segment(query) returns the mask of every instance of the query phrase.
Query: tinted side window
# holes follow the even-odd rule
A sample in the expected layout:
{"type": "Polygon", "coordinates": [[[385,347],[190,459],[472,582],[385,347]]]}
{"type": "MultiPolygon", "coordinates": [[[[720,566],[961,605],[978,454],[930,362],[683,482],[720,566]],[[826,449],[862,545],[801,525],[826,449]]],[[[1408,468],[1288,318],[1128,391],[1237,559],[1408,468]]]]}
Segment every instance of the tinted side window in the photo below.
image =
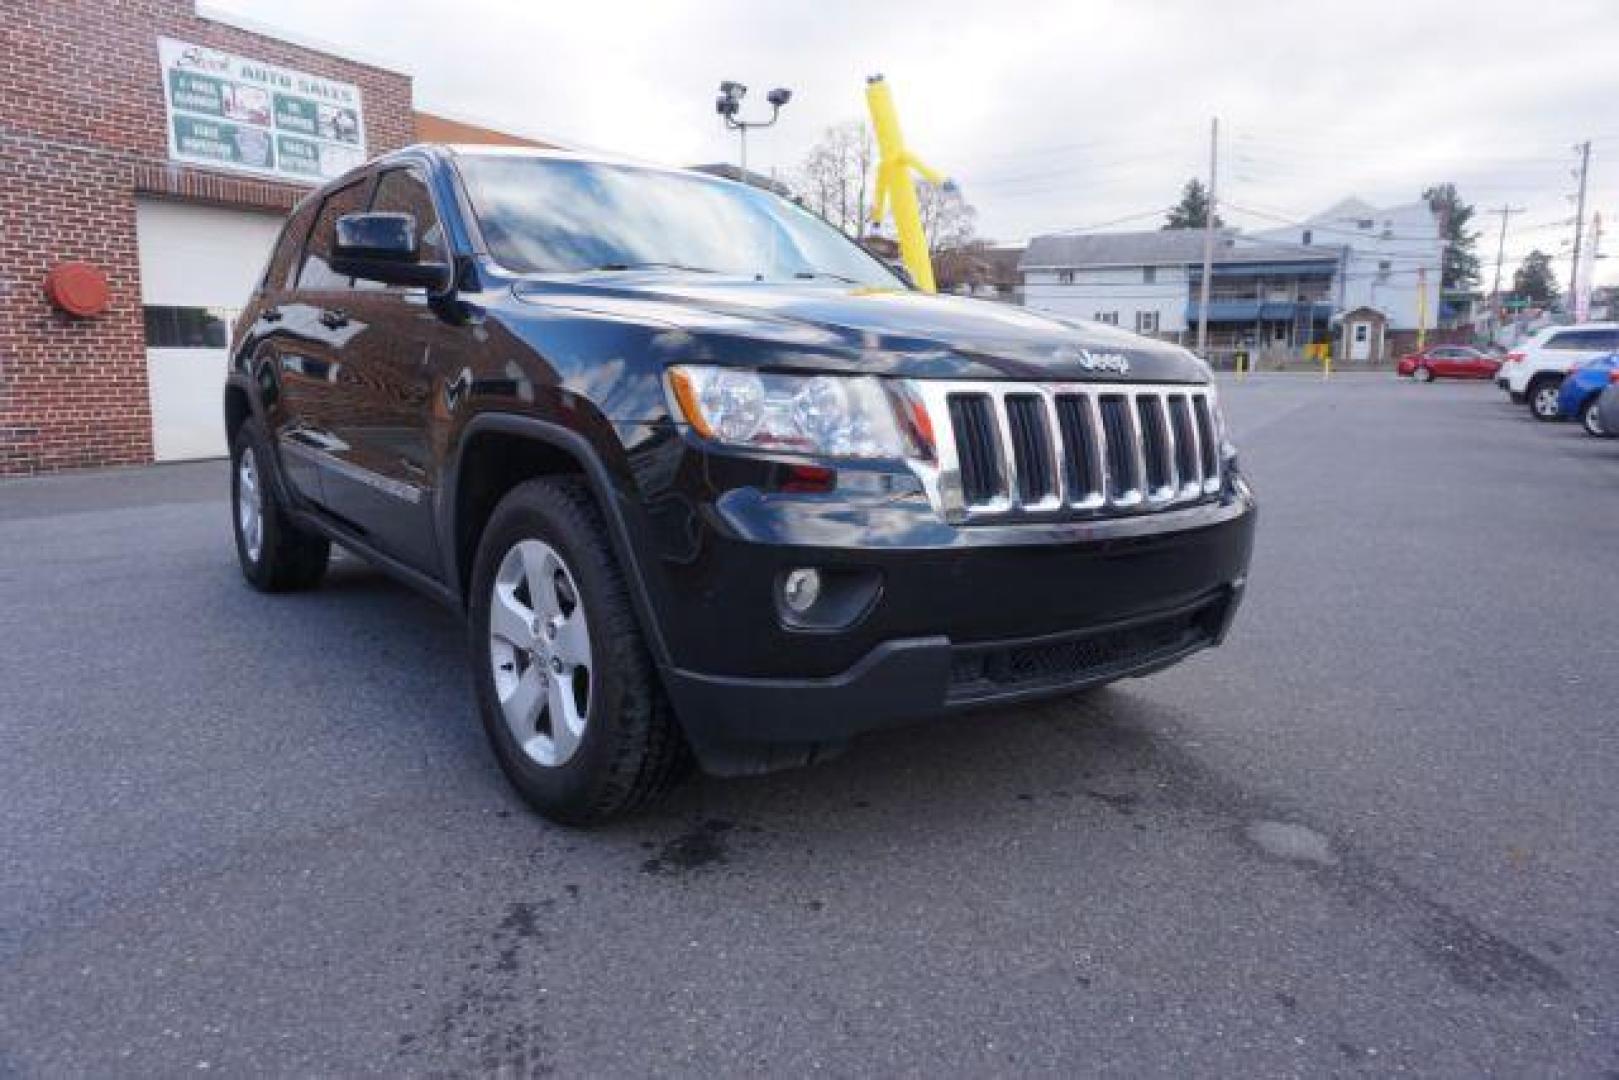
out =
{"type": "Polygon", "coordinates": [[[427,262],[447,262],[442,228],[438,219],[429,189],[420,174],[410,168],[392,169],[382,174],[370,208],[377,212],[402,212],[411,214],[416,218],[419,258],[427,262]]]}
{"type": "Polygon", "coordinates": [[[299,209],[284,226],[267,267],[261,286],[268,291],[279,291],[291,285],[291,276],[297,255],[307,234],[315,204],[309,203],[299,209]]]}
{"type": "Polygon", "coordinates": [[[344,214],[363,211],[369,182],[367,178],[331,193],[323,203],[306,246],[298,280],[298,288],[308,290],[346,289],[350,287],[350,278],[332,273],[328,264],[334,237],[336,219],[344,214]]]}

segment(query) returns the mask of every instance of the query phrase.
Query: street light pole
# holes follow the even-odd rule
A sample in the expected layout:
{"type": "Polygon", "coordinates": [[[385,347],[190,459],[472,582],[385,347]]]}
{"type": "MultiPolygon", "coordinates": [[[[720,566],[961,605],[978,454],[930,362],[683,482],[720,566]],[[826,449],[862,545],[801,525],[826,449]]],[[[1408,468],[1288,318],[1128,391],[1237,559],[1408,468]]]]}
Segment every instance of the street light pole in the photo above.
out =
{"type": "Polygon", "coordinates": [[[719,93],[715,103],[716,112],[720,115],[729,129],[738,131],[740,147],[740,165],[743,183],[747,182],[747,129],[772,126],[778,120],[780,110],[791,100],[792,92],[785,88],[772,89],[767,95],[767,101],[771,107],[770,119],[746,121],[739,118],[741,103],[747,92],[747,86],[733,80],[725,80],[720,84],[719,93]]]}

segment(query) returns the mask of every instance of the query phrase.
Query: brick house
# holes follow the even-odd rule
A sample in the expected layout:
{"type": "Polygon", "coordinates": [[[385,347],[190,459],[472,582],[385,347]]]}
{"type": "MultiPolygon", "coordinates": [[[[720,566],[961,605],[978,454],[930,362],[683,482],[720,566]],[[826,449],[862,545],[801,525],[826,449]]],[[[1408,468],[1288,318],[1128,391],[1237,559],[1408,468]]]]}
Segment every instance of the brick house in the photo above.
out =
{"type": "Polygon", "coordinates": [[[186,0],[19,0],[0,22],[0,295],[0,476],[213,455],[223,451],[219,403],[230,314],[252,288],[285,213],[311,188],[360,160],[415,142],[423,134],[466,141],[525,141],[460,121],[413,112],[411,76],[267,33],[186,0]],[[90,282],[91,313],[71,314],[62,289],[47,295],[47,280],[61,284],[71,271],[78,286],[90,282]]]}

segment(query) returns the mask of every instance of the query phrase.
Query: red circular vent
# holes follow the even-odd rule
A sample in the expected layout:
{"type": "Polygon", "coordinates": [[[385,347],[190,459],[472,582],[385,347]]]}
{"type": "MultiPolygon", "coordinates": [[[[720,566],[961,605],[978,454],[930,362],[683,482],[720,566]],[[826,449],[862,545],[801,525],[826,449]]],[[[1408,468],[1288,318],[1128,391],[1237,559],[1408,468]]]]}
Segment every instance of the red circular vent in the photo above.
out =
{"type": "Polygon", "coordinates": [[[106,311],[110,297],[108,281],[102,270],[92,264],[77,262],[57,264],[47,274],[45,282],[46,295],[53,305],[75,316],[88,318],[106,311]]]}

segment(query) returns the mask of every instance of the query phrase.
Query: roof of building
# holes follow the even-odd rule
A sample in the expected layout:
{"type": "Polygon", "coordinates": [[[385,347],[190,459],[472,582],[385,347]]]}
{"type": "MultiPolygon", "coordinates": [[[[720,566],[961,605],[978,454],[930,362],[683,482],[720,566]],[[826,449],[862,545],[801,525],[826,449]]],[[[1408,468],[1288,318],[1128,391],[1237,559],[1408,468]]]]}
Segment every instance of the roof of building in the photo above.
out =
{"type": "Polygon", "coordinates": [[[470,145],[474,144],[529,147],[536,148],[560,148],[558,144],[492,128],[446,115],[416,110],[414,116],[417,141],[426,142],[470,145]]]}
{"type": "MultiPolygon", "coordinates": [[[[1189,265],[1202,262],[1204,233],[1202,229],[1167,229],[1147,231],[1037,236],[1032,239],[1020,263],[1020,269],[1110,266],[1189,265]]],[[[1215,261],[1224,264],[1338,260],[1340,252],[1336,247],[1252,241],[1232,229],[1219,229],[1216,234],[1215,261]]]]}

